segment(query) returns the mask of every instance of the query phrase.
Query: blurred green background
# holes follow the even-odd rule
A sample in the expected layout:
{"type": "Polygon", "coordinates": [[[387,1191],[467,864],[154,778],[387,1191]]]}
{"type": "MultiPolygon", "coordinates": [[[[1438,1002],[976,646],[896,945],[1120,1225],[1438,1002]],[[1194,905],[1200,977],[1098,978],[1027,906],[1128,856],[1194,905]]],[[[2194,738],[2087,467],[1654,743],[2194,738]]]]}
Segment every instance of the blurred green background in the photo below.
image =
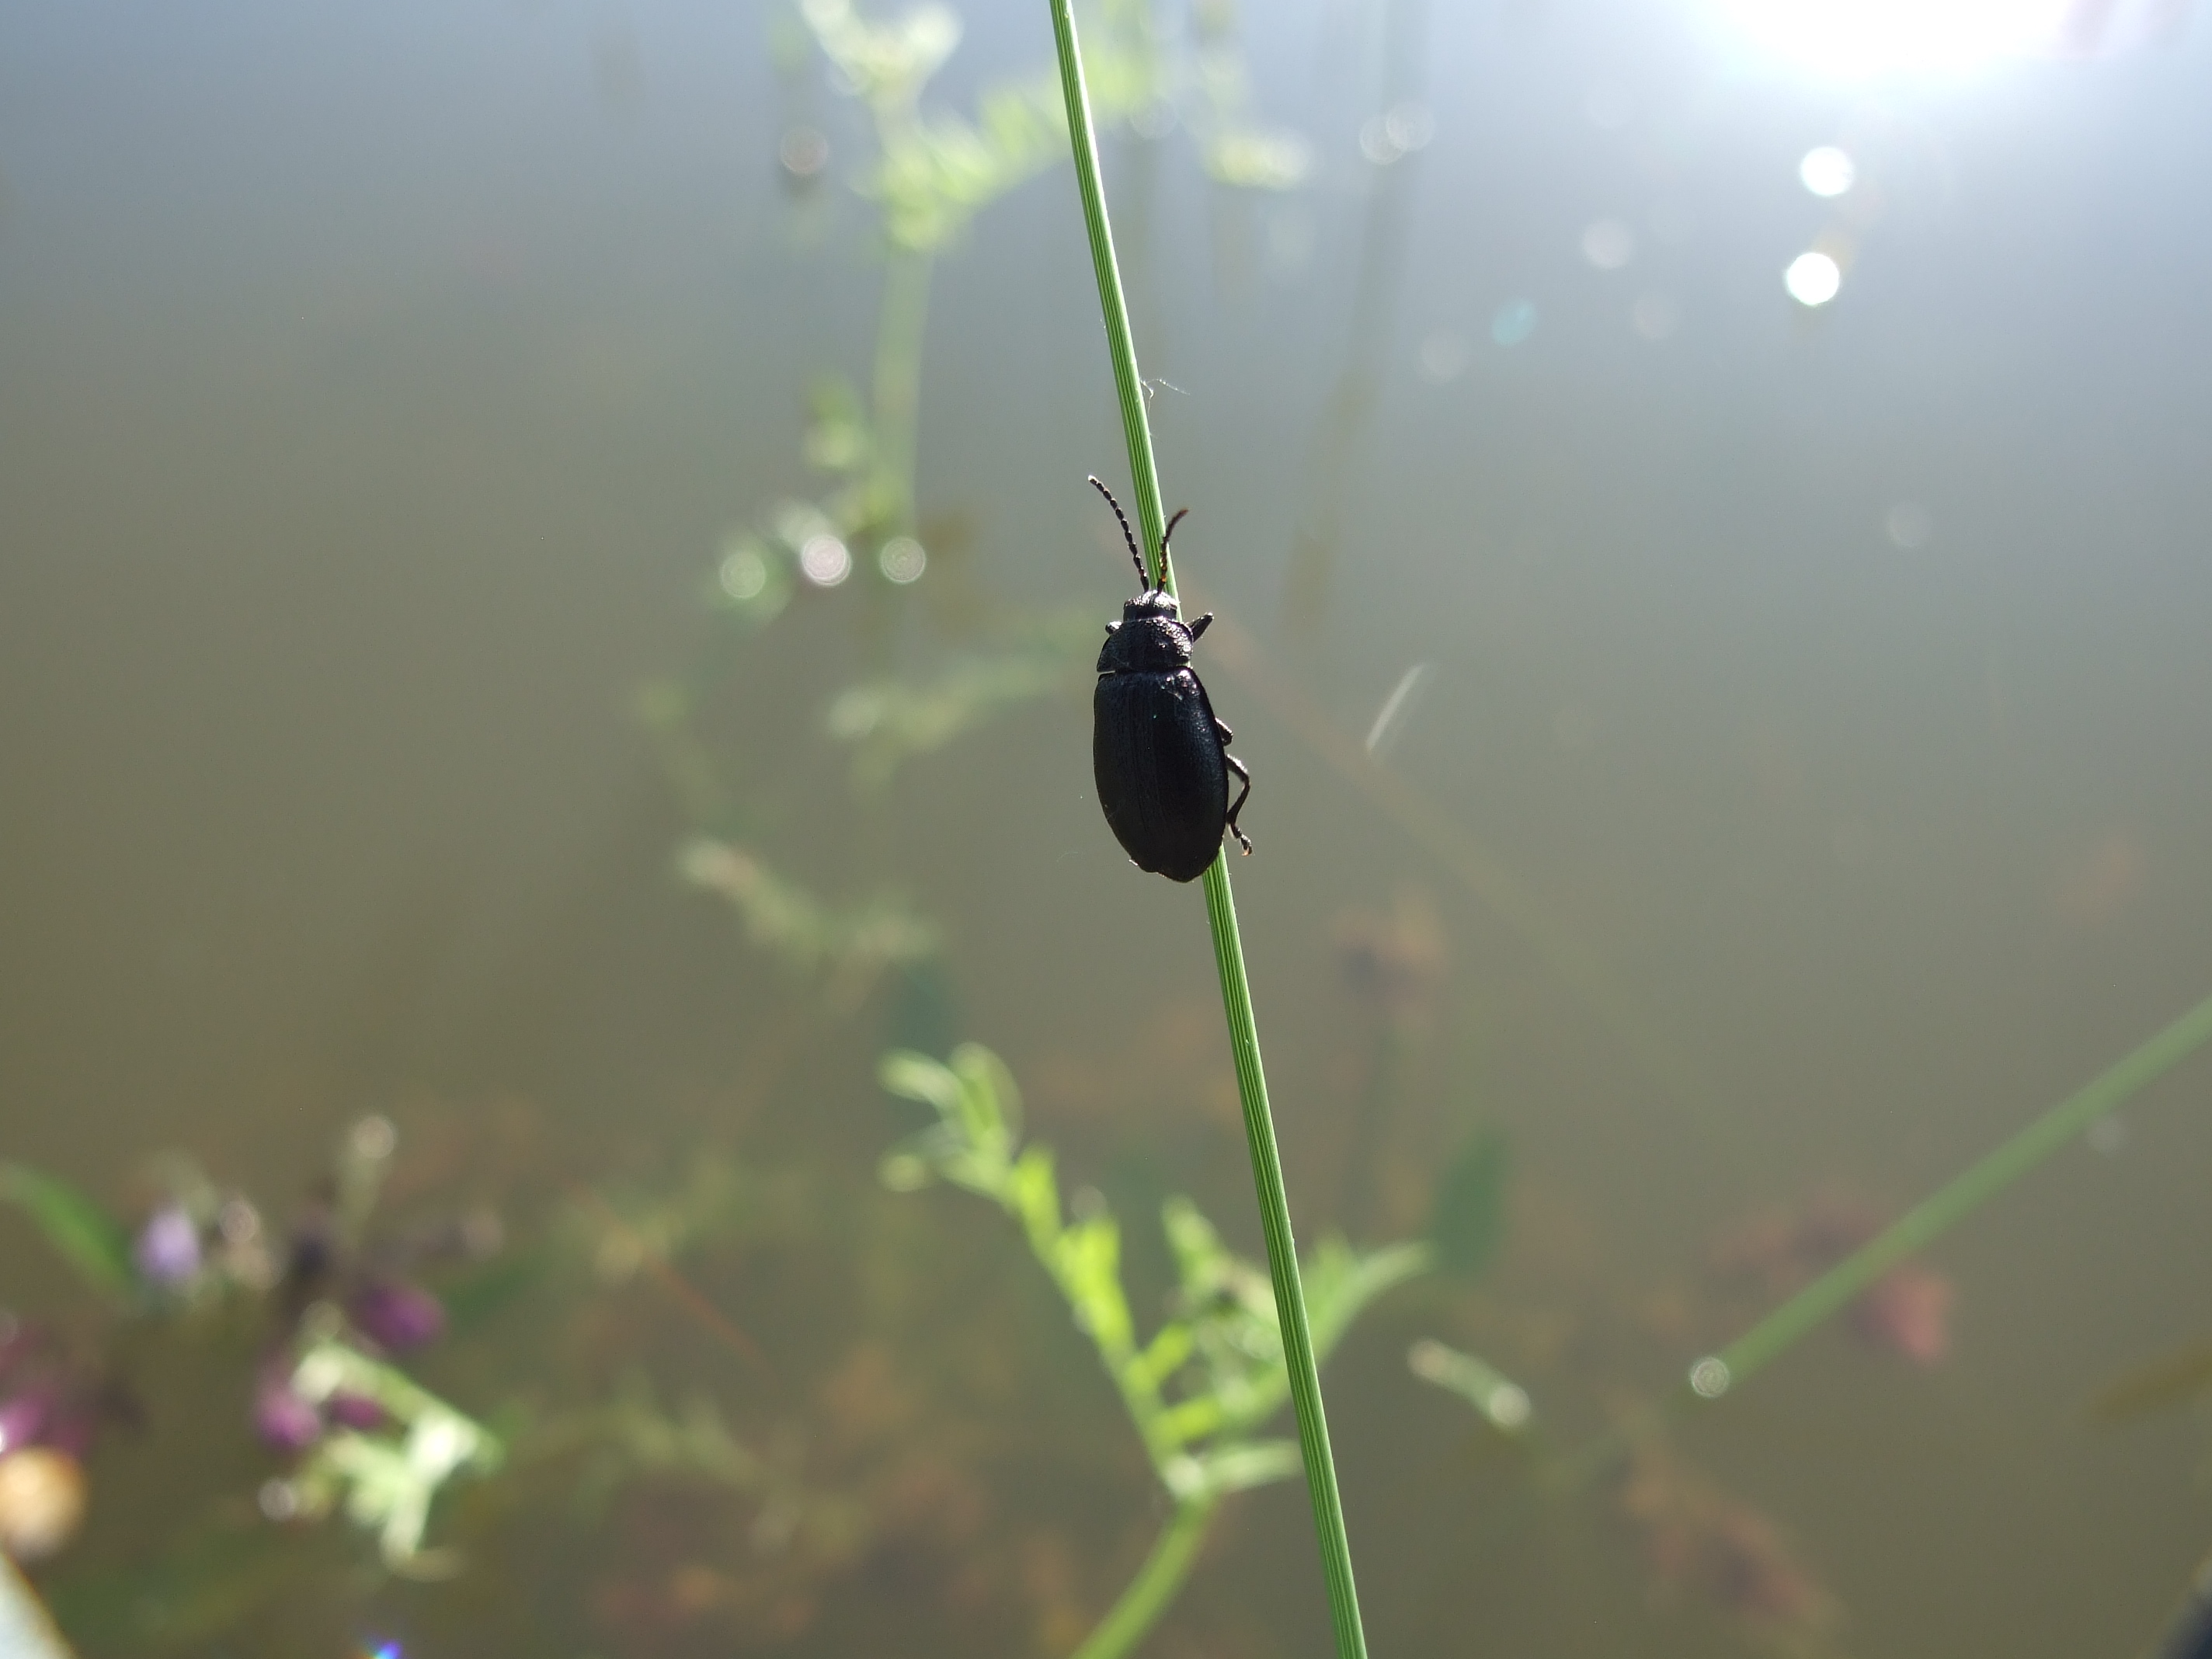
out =
{"type": "MultiPolygon", "coordinates": [[[[943,13],[605,3],[295,8],[0,8],[0,1156],[100,1206],[121,1286],[103,1300],[21,1214],[0,1214],[0,1396],[67,1401],[82,1419],[83,1525],[31,1571],[84,1655],[1071,1653],[1138,1569],[1170,1501],[1090,1341],[1006,1214],[961,1191],[888,1189],[878,1162],[930,1116],[878,1083],[883,1054],[983,1042],[1010,1067],[1075,1225],[1111,1213],[1138,1334],[1208,1314],[1158,1225],[1182,1194],[1246,1257],[1261,1249],[1199,896],[1128,867],[1091,798],[1088,665],[1131,579],[1086,473],[1125,474],[1077,200],[1049,119],[1046,9],[981,0],[943,13]],[[419,1568],[340,1513],[310,1521],[256,1411],[334,1330],[504,1449],[438,1486],[419,1568]],[[434,1291],[439,1340],[376,1344],[363,1295],[434,1291]],[[205,1261],[164,1278],[144,1229],[186,1213],[205,1261]]],[[[1465,1258],[1368,1303],[1326,1373],[1369,1633],[1377,1655],[2130,1654],[2153,1640],[2212,1534],[2194,1400],[2211,1227],[2202,1065],[2131,1105],[1745,1389],[1565,1491],[1551,1471],[1871,1231],[2212,988],[2212,699],[2203,327],[2212,50],[2185,3],[1826,8],[1805,0],[1330,0],[1272,7],[1121,3],[1090,15],[1110,190],[1188,600],[1221,617],[1198,662],[1256,781],[1235,876],[1301,1240],[1455,1242],[1465,1258]],[[1407,1369],[1419,1340],[1480,1354],[1534,1403],[1504,1429],[1407,1369]]],[[[1240,1659],[1331,1651],[1304,1494],[1282,1480],[1227,1498],[1146,1653],[1240,1659]]],[[[393,1394],[368,1439],[418,1421],[393,1394]]]]}

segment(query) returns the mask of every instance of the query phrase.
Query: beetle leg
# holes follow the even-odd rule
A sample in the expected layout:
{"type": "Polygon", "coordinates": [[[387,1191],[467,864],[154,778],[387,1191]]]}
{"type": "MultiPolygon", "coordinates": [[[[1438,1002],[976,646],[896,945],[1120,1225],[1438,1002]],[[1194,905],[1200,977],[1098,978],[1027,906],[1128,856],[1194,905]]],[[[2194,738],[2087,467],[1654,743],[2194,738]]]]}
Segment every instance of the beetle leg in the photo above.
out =
{"type": "MultiPolygon", "coordinates": [[[[1251,777],[1248,769],[1235,757],[1228,754],[1224,747],[1223,758],[1228,769],[1243,781],[1243,787],[1226,815],[1226,829],[1236,837],[1244,854],[1249,855],[1252,850],[1252,842],[1238,825],[1237,817],[1251,790],[1251,777]]],[[[1217,720],[1216,724],[1223,731],[1224,744],[1227,740],[1226,729],[1217,720]]]]}
{"type": "Polygon", "coordinates": [[[1213,614],[1209,612],[1203,615],[1189,625],[1189,636],[1194,644],[1202,635],[1213,619],[1213,614]]]}
{"type": "Polygon", "coordinates": [[[1234,733],[1217,717],[1214,720],[1214,726],[1218,736],[1225,750],[1227,744],[1234,741],[1234,733]]]}

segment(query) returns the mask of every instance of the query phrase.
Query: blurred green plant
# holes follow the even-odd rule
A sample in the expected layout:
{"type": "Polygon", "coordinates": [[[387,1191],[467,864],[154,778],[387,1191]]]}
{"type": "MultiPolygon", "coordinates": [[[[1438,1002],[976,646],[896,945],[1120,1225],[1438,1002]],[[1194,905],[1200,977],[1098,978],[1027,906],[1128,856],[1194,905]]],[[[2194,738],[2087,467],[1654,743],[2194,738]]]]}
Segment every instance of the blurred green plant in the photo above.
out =
{"type": "Polygon", "coordinates": [[[1474,1134],[1445,1168],[1437,1187],[1429,1229],[1439,1268],[1462,1278],[1473,1279],[1488,1266],[1502,1243],[1505,1227],[1505,1195],[1510,1165],[1508,1145],[1503,1134],[1487,1128],[1474,1134]]]}
{"type": "Polygon", "coordinates": [[[417,1384],[399,1370],[332,1335],[314,1341],[303,1351],[292,1374],[290,1388],[300,1398],[319,1408],[341,1399],[368,1402],[383,1419],[374,1427],[336,1429],[322,1437],[293,1474],[264,1488],[262,1507],[276,1516],[318,1519],[341,1507],[349,1522],[376,1534],[382,1559],[394,1572],[414,1577],[441,1577],[459,1569],[459,1558],[450,1551],[426,1549],[422,1541],[432,1504],[447,1486],[465,1476],[488,1474],[500,1467],[505,1449],[492,1432],[417,1384]]]}
{"type": "Polygon", "coordinates": [[[1547,1479],[1555,1490],[1574,1490],[1616,1466],[1658,1431],[1672,1412],[1721,1401],[1863,1294],[1886,1274],[1992,1200],[2104,1118],[2212,1042],[2212,996],[2208,996],[2070,1095],[2039,1115],[1791,1295],[1726,1346],[1694,1361],[1672,1391],[1553,1466],[1547,1479]]]}
{"type": "Polygon", "coordinates": [[[814,1553],[844,1559],[857,1554],[867,1539],[870,1518],[866,1504],[851,1497],[815,1489],[802,1475],[805,1439],[794,1431],[777,1435],[758,1450],[732,1434],[711,1398],[696,1393],[674,1412],[661,1405],[642,1370],[628,1371],[606,1404],[550,1425],[532,1439],[540,1454],[570,1441],[590,1448],[576,1496],[580,1508],[596,1510],[618,1486],[643,1476],[686,1476],[757,1500],[748,1537],[756,1551],[774,1554],[803,1536],[814,1553]]]}
{"type": "Polygon", "coordinates": [[[264,1484],[261,1509],[272,1520],[318,1519],[337,1511],[375,1534],[384,1562],[395,1571],[428,1577],[450,1571],[454,1559],[422,1545],[433,1501],[452,1481],[498,1468],[502,1449],[492,1433],[418,1384],[382,1354],[433,1340],[446,1322],[439,1299],[407,1281],[402,1268],[413,1258],[491,1251],[472,1218],[418,1232],[403,1243],[367,1237],[397,1137],[389,1120],[374,1114],[355,1121],[342,1137],[331,1170],[289,1241],[271,1241],[260,1209],[241,1192],[217,1186],[191,1158],[171,1152],[151,1161],[151,1183],[159,1195],[137,1232],[70,1183],[21,1164],[0,1164],[0,1199],[15,1204],[106,1304],[107,1316],[77,1344],[56,1343],[42,1322],[9,1324],[10,1352],[0,1358],[0,1401],[33,1435],[59,1443],[43,1453],[72,1466],[101,1427],[134,1413],[133,1396],[112,1371],[112,1350],[133,1331],[197,1325],[236,1352],[241,1321],[196,1318],[226,1308],[257,1310],[276,1325],[277,1336],[261,1344],[254,1425],[272,1450],[301,1457],[289,1475],[264,1484]]]}
{"type": "Polygon", "coordinates": [[[1463,1399],[1495,1430],[1510,1436],[1521,1436],[1530,1425],[1534,1408],[1526,1390],[1485,1360],[1430,1338],[1415,1342],[1407,1354],[1408,1368],[1413,1375],[1463,1399]]]}
{"type": "Polygon", "coordinates": [[[856,684],[838,695],[827,713],[830,735],[853,748],[852,776],[855,788],[867,793],[884,788],[907,761],[937,750],[1004,710],[1062,689],[1084,687],[1090,683],[1096,620],[1087,611],[1026,618],[1008,629],[1004,645],[994,652],[963,652],[948,658],[927,680],[890,677],[856,684]]]}
{"type": "Polygon", "coordinates": [[[679,868],[687,881],[725,897],[739,912],[752,941],[802,972],[828,969],[833,1002],[856,1002],[884,967],[922,960],[938,950],[938,933],[894,896],[882,896],[851,907],[830,907],[801,886],[780,876],[749,850],[730,842],[702,836],[691,841],[679,854],[679,868]]]}
{"type": "MultiPolygon", "coordinates": [[[[803,454],[829,481],[813,499],[786,499],[725,538],[714,567],[711,602],[747,633],[773,623],[802,591],[846,587],[897,592],[921,581],[933,556],[915,509],[921,372],[933,264],[980,211],[1068,155],[1066,106],[1053,68],[1011,76],[983,88],[969,113],[924,106],[926,90],[961,40],[958,15],[935,3],[874,19],[847,0],[799,0],[798,29],[827,66],[830,88],[866,112],[868,149],[846,176],[875,212],[884,269],[867,390],[830,374],[814,384],[803,454]]],[[[839,1000],[863,993],[882,969],[931,955],[936,936],[891,896],[844,908],[817,896],[758,851],[726,839],[735,799],[712,749],[694,734],[698,673],[652,687],[639,704],[672,780],[700,827],[716,835],[683,854],[684,874],[736,904],[753,940],[803,973],[828,972],[839,1000]]],[[[1103,0],[1095,8],[1091,80],[1096,111],[1151,140],[1185,125],[1210,178],[1233,187],[1282,191],[1302,183],[1309,167],[1304,141],[1259,118],[1228,6],[1209,5],[1188,38],[1160,29],[1148,0],[1103,0]]],[[[907,760],[933,751],[1014,706],[1080,681],[1088,622],[1049,615],[1015,621],[998,648],[963,652],[922,674],[877,674],[852,685],[830,705],[830,732],[854,749],[852,779],[864,796],[881,791],[907,760]]]]}
{"type": "MultiPolygon", "coordinates": [[[[986,1048],[969,1043],[943,1063],[909,1051],[886,1055],[879,1074],[888,1091],[931,1107],[938,1121],[884,1156],[880,1176],[893,1190],[915,1191],[939,1179],[993,1200],[1012,1218],[1096,1349],[1174,1507],[1165,1528],[1128,1589],[1077,1651],[1078,1659],[1109,1659],[1128,1651],[1164,1611],[1188,1571],[1218,1504],[1231,1493],[1296,1476],[1301,1468],[1297,1443],[1258,1432],[1291,1397],[1283,1340],[1268,1273],[1225,1248],[1211,1223],[1187,1197],[1170,1199],[1161,1220],[1178,1277],[1170,1316],[1141,1340],[1121,1278],[1121,1225],[1103,1202],[1086,1203],[1073,1219],[1065,1216],[1051,1150],[1023,1139],[1018,1091],[1005,1065],[986,1048]]],[[[1304,1268],[1315,1352],[1325,1357],[1370,1302],[1434,1264],[1432,1246],[1414,1241],[1362,1251],[1332,1235],[1314,1249],[1304,1268]]]]}
{"type": "Polygon", "coordinates": [[[68,1182],[22,1164],[0,1164],[0,1199],[17,1207],[57,1253],[91,1289],[112,1302],[132,1300],[141,1289],[127,1232],[100,1204],[68,1182]]]}
{"type": "Polygon", "coordinates": [[[2089,1412],[2096,1419],[2110,1423],[2125,1423],[2193,1403],[2212,1394],[2212,1339],[2201,1337],[2130,1368],[2100,1389],[2090,1403],[2089,1412]]]}

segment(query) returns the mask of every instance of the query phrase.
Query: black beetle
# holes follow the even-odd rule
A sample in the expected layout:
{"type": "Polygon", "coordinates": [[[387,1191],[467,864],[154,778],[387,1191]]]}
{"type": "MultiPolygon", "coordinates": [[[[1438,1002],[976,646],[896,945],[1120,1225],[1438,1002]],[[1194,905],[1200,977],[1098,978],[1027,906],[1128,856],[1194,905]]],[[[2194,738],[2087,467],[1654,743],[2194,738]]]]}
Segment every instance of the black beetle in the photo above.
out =
{"type": "MultiPolygon", "coordinates": [[[[1204,686],[1190,666],[1193,646],[1212,620],[1211,612],[1186,625],[1173,596],[1152,585],[1126,516],[1107,487],[1095,476],[1088,481],[1104,496],[1121,525],[1141,585],[1139,596],[1125,602],[1123,621],[1108,624],[1094,696],[1094,776],[1106,822],[1137,866],[1183,883],[1200,878],[1215,860],[1225,828],[1249,855],[1252,845],[1237,823],[1252,782],[1246,768],[1226,750],[1233,733],[1214,716],[1204,686]],[[1243,783],[1234,804],[1228,799],[1228,780],[1231,772],[1243,783]]],[[[1184,513],[1177,511],[1163,533],[1161,567],[1165,569],[1168,541],[1184,513]]]]}

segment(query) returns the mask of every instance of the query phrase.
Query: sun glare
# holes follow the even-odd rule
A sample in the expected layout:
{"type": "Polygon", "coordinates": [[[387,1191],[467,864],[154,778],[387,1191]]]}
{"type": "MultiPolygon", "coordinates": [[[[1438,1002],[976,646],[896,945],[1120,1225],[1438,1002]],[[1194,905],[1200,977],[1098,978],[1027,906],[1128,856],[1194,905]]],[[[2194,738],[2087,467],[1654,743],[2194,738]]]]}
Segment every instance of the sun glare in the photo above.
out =
{"type": "Polygon", "coordinates": [[[1862,80],[1905,75],[1966,72],[1997,59],[2047,50],[2058,41],[2070,0],[1720,0],[1720,4],[1741,33],[1761,50],[1795,64],[1837,79],[1862,80]]]}

